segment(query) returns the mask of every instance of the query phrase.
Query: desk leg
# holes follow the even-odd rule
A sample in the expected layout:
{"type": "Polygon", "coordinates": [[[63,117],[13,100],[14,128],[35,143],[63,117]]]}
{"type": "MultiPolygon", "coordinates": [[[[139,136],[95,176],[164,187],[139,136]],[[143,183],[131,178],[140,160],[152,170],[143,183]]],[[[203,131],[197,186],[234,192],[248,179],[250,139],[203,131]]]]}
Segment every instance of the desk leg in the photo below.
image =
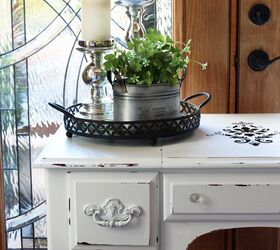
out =
{"type": "Polygon", "coordinates": [[[48,250],[69,250],[68,225],[68,212],[67,191],[66,187],[67,183],[66,173],[64,171],[54,170],[45,170],[46,175],[47,195],[47,222],[48,244],[48,250]]]}

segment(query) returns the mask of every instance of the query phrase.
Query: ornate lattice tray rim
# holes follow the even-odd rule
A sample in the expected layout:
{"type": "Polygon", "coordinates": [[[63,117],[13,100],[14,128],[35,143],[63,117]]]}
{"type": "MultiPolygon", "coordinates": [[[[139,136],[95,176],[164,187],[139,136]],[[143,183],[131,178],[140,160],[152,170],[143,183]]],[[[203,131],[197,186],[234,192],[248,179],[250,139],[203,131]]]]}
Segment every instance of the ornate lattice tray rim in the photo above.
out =
{"type": "Polygon", "coordinates": [[[166,137],[177,136],[191,133],[199,127],[200,123],[200,109],[210,101],[211,95],[203,92],[188,97],[181,102],[181,116],[169,119],[153,120],[125,121],[103,120],[93,120],[77,117],[75,116],[83,104],[75,104],[65,109],[65,108],[57,104],[49,103],[50,106],[64,114],[64,126],[66,130],[66,135],[71,138],[73,134],[81,136],[106,139],[142,139],[146,138],[149,139],[151,144],[155,144],[157,139],[157,138],[166,137]],[[187,101],[200,96],[206,96],[206,99],[198,106],[190,103],[187,101]]]}

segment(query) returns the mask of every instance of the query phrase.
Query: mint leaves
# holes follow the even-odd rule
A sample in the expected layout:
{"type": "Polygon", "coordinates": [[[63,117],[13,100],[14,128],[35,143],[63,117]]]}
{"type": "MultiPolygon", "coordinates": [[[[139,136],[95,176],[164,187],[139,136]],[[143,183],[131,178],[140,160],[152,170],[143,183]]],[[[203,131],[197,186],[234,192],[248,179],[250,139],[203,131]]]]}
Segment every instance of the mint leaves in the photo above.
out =
{"type": "MultiPolygon", "coordinates": [[[[183,49],[179,49],[169,36],[164,36],[162,35],[154,29],[149,29],[143,38],[134,38],[128,44],[128,50],[123,50],[117,49],[112,53],[105,56],[104,70],[109,71],[117,72],[125,79],[127,84],[145,85],[158,84],[164,83],[165,84],[175,85],[179,83],[183,73],[190,61],[189,55],[191,51],[190,47],[191,39],[185,44],[183,49]]],[[[206,68],[207,64],[202,64],[196,61],[193,61],[199,64],[204,68],[206,68]]]]}

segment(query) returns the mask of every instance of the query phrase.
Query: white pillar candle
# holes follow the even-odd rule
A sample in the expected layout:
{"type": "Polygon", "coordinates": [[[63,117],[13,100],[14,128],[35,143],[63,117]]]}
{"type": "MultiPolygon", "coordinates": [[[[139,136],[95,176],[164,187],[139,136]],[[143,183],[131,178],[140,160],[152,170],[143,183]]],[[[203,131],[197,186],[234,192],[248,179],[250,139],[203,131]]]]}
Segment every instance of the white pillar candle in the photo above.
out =
{"type": "Polygon", "coordinates": [[[82,0],[82,39],[86,41],[101,41],[110,40],[111,36],[111,30],[110,26],[111,20],[111,0],[82,0]]]}

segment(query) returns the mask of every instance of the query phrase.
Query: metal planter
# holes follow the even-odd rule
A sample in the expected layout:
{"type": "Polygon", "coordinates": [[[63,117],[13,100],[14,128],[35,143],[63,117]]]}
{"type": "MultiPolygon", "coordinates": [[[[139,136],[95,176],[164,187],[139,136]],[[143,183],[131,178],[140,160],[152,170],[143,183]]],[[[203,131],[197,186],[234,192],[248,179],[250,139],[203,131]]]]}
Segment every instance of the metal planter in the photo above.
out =
{"type": "Polygon", "coordinates": [[[122,86],[118,83],[112,84],[113,88],[114,104],[114,121],[124,121],[153,120],[168,119],[178,117],[180,114],[180,84],[173,86],[167,84],[153,85],[149,86],[141,85],[130,85],[122,86]]]}

